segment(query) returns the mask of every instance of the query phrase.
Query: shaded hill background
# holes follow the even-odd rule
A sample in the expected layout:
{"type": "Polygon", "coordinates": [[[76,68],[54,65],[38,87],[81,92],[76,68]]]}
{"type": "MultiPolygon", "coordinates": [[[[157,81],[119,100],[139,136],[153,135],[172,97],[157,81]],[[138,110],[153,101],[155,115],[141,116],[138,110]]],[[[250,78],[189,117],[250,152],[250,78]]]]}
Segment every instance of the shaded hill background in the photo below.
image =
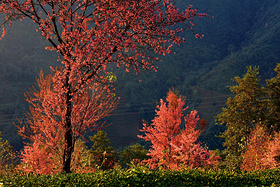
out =
{"type": "MultiPolygon", "coordinates": [[[[274,69],[280,58],[280,2],[276,0],[269,0],[265,2],[260,0],[210,0],[175,0],[178,7],[183,8],[190,4],[198,8],[198,12],[204,12],[214,17],[196,19],[195,31],[206,36],[202,39],[196,39],[190,31],[183,34],[186,39],[186,43],[174,48],[171,54],[160,58],[164,61],[158,64],[158,72],[140,72],[139,77],[132,73],[126,73],[121,69],[116,69],[112,67],[112,71],[117,75],[117,93],[121,98],[119,107],[107,121],[110,126],[104,129],[115,147],[122,147],[133,143],[138,140],[136,136],[141,125],[142,119],[149,121],[153,118],[156,105],[160,98],[165,98],[167,91],[173,87],[186,97],[187,104],[190,110],[196,109],[201,117],[208,121],[207,127],[200,140],[206,143],[211,149],[222,148],[220,139],[214,137],[225,128],[221,126],[215,126],[214,116],[220,111],[221,107],[225,106],[226,99],[230,96],[227,86],[232,85],[231,79],[236,76],[242,76],[246,71],[246,66],[255,65],[260,67],[260,74],[263,81],[274,76],[274,69]]],[[[17,150],[21,149],[23,144],[12,123],[18,118],[23,118],[28,106],[24,99],[24,93],[34,84],[40,70],[49,71],[49,66],[61,65],[57,61],[57,54],[43,49],[47,44],[30,22],[16,22],[7,32],[7,36],[0,43],[0,130],[4,139],[8,140],[17,150]]]]}

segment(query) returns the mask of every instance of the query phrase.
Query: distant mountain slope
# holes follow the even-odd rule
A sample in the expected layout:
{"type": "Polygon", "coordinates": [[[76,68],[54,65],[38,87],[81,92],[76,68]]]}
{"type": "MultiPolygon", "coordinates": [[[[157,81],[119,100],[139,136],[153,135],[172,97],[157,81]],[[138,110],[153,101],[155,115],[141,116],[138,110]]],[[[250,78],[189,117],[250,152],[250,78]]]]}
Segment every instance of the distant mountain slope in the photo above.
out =
{"type": "MultiPolygon", "coordinates": [[[[198,85],[203,88],[224,93],[228,93],[228,85],[232,84],[231,79],[237,75],[241,76],[246,70],[246,66],[251,65],[259,65],[261,68],[261,74],[265,78],[273,76],[273,70],[279,58],[279,48],[277,45],[279,42],[279,31],[278,27],[279,5],[279,1],[272,1],[266,2],[255,0],[242,0],[238,1],[234,0],[223,1],[215,0],[210,1],[206,0],[194,0],[186,2],[199,7],[198,12],[205,12],[214,18],[205,18],[197,20],[197,26],[194,27],[194,31],[205,35],[204,39],[198,39],[194,38],[192,33],[187,32],[183,35],[186,39],[186,43],[178,47],[173,47],[174,55],[173,53],[163,58],[163,63],[158,64],[159,68],[157,73],[141,74],[143,81],[139,84],[137,77],[126,80],[126,75],[120,75],[118,77],[131,102],[140,106],[143,99],[147,102],[157,101],[161,98],[165,96],[167,90],[172,87],[176,88],[190,100],[189,105],[195,106],[197,102],[196,95],[193,94],[192,86],[198,85]],[[132,98],[138,98],[138,100],[132,98]]],[[[185,0],[177,0],[177,5],[182,8],[187,5],[185,0]]]]}
{"type": "Polygon", "coordinates": [[[255,65],[260,67],[260,75],[264,78],[262,79],[267,79],[273,76],[273,69],[275,68],[276,64],[280,62],[280,21],[280,2],[274,0],[274,3],[263,3],[263,6],[256,10],[253,23],[250,30],[246,32],[246,36],[243,41],[240,50],[233,52],[220,61],[216,62],[217,65],[210,71],[200,78],[199,84],[205,88],[225,92],[226,86],[230,84],[230,79],[237,75],[241,75],[247,71],[245,67],[251,65],[255,65]]]}

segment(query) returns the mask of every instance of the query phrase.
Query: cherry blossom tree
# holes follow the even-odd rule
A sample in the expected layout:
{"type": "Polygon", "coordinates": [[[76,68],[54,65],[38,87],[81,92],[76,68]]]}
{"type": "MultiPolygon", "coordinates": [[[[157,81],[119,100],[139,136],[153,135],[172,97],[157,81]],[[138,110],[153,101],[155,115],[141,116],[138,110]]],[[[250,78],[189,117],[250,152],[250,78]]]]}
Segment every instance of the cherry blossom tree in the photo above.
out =
{"type": "MultiPolygon", "coordinates": [[[[181,169],[187,167],[193,168],[198,167],[206,167],[217,164],[219,157],[213,155],[212,151],[208,151],[206,147],[202,147],[201,143],[197,142],[197,140],[202,130],[195,130],[199,120],[199,118],[196,111],[192,111],[184,117],[183,112],[188,108],[184,108],[185,102],[170,90],[167,95],[167,103],[160,99],[160,105],[157,106],[156,115],[151,125],[144,123],[143,128],[139,131],[144,132],[144,135],[139,135],[138,137],[151,142],[151,146],[150,153],[146,154],[152,158],[144,161],[149,165],[152,170],[158,167],[162,167],[164,169],[181,169]],[[183,117],[185,126],[184,128],[179,128],[182,123],[182,119],[183,117]]],[[[201,123],[205,123],[204,119],[201,123]]]]}
{"type": "MultiPolygon", "coordinates": [[[[5,24],[10,24],[16,19],[30,19],[38,26],[37,31],[41,33],[50,43],[47,49],[55,51],[59,53],[59,60],[62,64],[63,68],[58,77],[62,84],[60,90],[65,106],[61,112],[64,116],[62,117],[61,128],[63,128],[65,147],[63,158],[63,172],[70,172],[71,156],[74,149],[73,135],[75,134],[72,127],[75,119],[72,115],[74,96],[76,94],[86,92],[88,85],[92,82],[98,82],[104,84],[108,83],[107,74],[107,66],[112,63],[125,67],[126,71],[133,69],[138,73],[141,68],[146,69],[156,69],[154,63],[159,58],[148,54],[164,55],[170,52],[170,47],[174,44],[180,44],[185,40],[177,34],[186,29],[191,29],[194,25],[193,18],[197,16],[201,18],[205,14],[200,14],[190,5],[186,10],[179,10],[171,0],[24,0],[2,0],[0,4],[0,12],[4,17],[3,32],[2,36],[5,36],[5,24]],[[178,22],[185,24],[182,28],[175,26],[178,22]]],[[[202,36],[196,34],[197,39],[202,36]]]]}

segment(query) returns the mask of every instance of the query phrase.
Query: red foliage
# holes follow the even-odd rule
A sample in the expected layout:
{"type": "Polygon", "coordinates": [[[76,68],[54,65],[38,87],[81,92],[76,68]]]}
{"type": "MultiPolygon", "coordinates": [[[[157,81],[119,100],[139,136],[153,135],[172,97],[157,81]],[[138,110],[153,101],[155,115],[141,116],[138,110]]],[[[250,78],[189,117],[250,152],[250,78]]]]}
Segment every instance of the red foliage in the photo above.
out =
{"type": "MultiPolygon", "coordinates": [[[[58,145],[55,150],[51,148],[36,141],[33,144],[24,146],[24,150],[21,153],[21,163],[17,167],[18,170],[23,172],[27,174],[30,173],[47,175],[60,173],[63,165],[57,164],[62,162],[62,155],[63,153],[62,144],[58,145]]],[[[76,148],[73,153],[72,158],[72,163],[71,168],[74,172],[79,173],[83,173],[94,172],[96,169],[92,162],[93,160],[89,152],[84,145],[83,141],[76,141],[76,148]]]]}
{"type": "MultiPolygon", "coordinates": [[[[23,163],[27,164],[29,168],[25,169],[26,172],[32,172],[40,174],[53,173],[61,172],[62,168],[59,166],[52,168],[54,163],[57,164],[62,162],[62,158],[54,158],[53,155],[62,157],[65,144],[65,140],[62,138],[65,133],[63,111],[65,107],[64,98],[59,90],[62,83],[55,78],[59,72],[58,70],[55,74],[44,76],[42,70],[37,81],[39,89],[32,90],[26,94],[27,101],[30,103],[29,113],[27,116],[26,122],[19,125],[17,125],[19,134],[24,138],[30,140],[34,144],[28,144],[22,153],[22,159],[23,163]]],[[[93,84],[87,87],[87,92],[80,92],[74,95],[73,94],[72,109],[72,131],[73,141],[74,145],[79,136],[83,136],[84,133],[89,130],[95,130],[101,128],[103,124],[98,121],[107,116],[111,111],[115,109],[117,102],[116,98],[112,97],[110,93],[105,90],[97,84],[93,84]]],[[[73,157],[72,160],[76,158],[73,157]]]]}
{"type": "MultiPolygon", "coordinates": [[[[51,94],[45,104],[58,103],[66,104],[58,112],[61,117],[61,125],[64,141],[66,145],[63,156],[63,172],[71,172],[70,167],[71,155],[74,149],[74,144],[72,134],[77,133],[72,131],[73,127],[77,121],[73,111],[72,105],[75,100],[74,95],[84,94],[91,82],[97,82],[105,84],[109,82],[107,68],[108,64],[115,63],[119,66],[124,66],[128,72],[132,68],[138,73],[141,68],[146,69],[156,69],[153,62],[158,60],[158,56],[153,58],[145,53],[149,50],[159,55],[164,55],[171,52],[170,49],[173,44],[179,44],[185,41],[177,33],[182,32],[184,28],[180,28],[175,24],[179,23],[185,23],[187,28],[191,30],[194,25],[193,20],[195,16],[204,16],[204,14],[199,14],[191,5],[186,9],[182,11],[175,7],[171,0],[89,0],[80,1],[66,0],[61,1],[53,0],[1,0],[0,9],[0,14],[3,14],[7,23],[11,23],[16,19],[23,19],[27,18],[31,20],[38,26],[37,29],[50,42],[50,46],[46,49],[58,51],[59,55],[59,59],[64,67],[61,70],[54,81],[58,81],[62,84],[57,88],[58,96],[51,94]]],[[[78,112],[84,112],[85,110],[80,107],[78,112]]],[[[197,33],[194,37],[200,37],[197,33]]]]}
{"type": "Polygon", "coordinates": [[[22,160],[21,164],[18,167],[19,170],[27,173],[42,174],[51,174],[60,172],[61,171],[55,167],[59,167],[59,165],[57,165],[57,160],[53,159],[53,155],[47,151],[46,147],[41,146],[38,142],[34,142],[33,144],[29,146],[25,146],[21,156],[22,160]]]}
{"type": "Polygon", "coordinates": [[[151,141],[152,145],[150,151],[147,155],[152,157],[146,161],[150,168],[154,169],[161,166],[164,169],[181,169],[187,167],[193,168],[196,167],[205,167],[216,164],[219,157],[213,156],[212,152],[207,150],[207,147],[202,147],[200,143],[197,143],[197,139],[202,131],[198,130],[195,130],[197,124],[200,118],[196,116],[197,112],[193,111],[184,117],[185,127],[184,129],[179,128],[182,122],[183,112],[187,109],[182,107],[184,107],[185,103],[182,99],[177,97],[172,91],[169,91],[167,97],[168,105],[160,99],[160,106],[157,106],[158,110],[156,110],[156,116],[150,126],[146,123],[143,124],[143,129],[139,131],[146,133],[145,136],[137,136],[147,141],[151,141]]]}
{"type": "Polygon", "coordinates": [[[94,163],[98,165],[99,169],[105,170],[109,170],[112,169],[116,166],[117,162],[116,163],[117,154],[113,151],[107,153],[106,151],[102,153],[97,153],[93,154],[94,158],[92,159],[94,159],[94,163]]]}
{"type": "Polygon", "coordinates": [[[146,56],[146,49],[151,49],[158,54],[163,54],[170,53],[170,48],[173,43],[178,44],[183,43],[185,39],[175,34],[184,31],[180,28],[172,30],[168,28],[179,23],[187,23],[186,27],[192,30],[193,24],[193,17],[198,16],[200,17],[205,15],[196,12],[198,11],[190,5],[186,10],[180,11],[171,0],[121,0],[106,0],[98,1],[94,0],[80,1],[76,1],[66,0],[62,1],[50,0],[28,0],[24,1],[14,0],[2,0],[0,6],[0,13],[4,15],[6,20],[11,22],[15,19],[21,19],[28,18],[38,25],[38,31],[41,31],[43,36],[51,43],[50,50],[55,50],[61,54],[62,58],[61,60],[69,74],[70,82],[77,81],[77,87],[81,87],[85,81],[99,75],[101,71],[106,71],[107,64],[114,62],[119,66],[124,65],[128,70],[133,67],[138,73],[139,67],[148,68],[154,68],[152,61],[157,59],[146,56]],[[90,72],[84,71],[82,77],[77,76],[77,71],[82,68],[94,71],[90,72]]]}
{"type": "Polygon", "coordinates": [[[206,121],[202,118],[201,117],[200,124],[200,129],[202,130],[206,127],[207,121],[206,121]]]}
{"type": "Polygon", "coordinates": [[[269,137],[263,126],[259,124],[258,123],[251,133],[244,153],[242,156],[243,156],[243,162],[240,167],[245,170],[249,171],[254,170],[259,170],[268,168],[264,165],[266,158],[266,152],[270,149],[267,147],[269,142],[269,137]]]}
{"type": "Polygon", "coordinates": [[[274,134],[274,136],[269,136],[264,127],[258,124],[253,131],[252,131],[243,156],[243,162],[241,166],[241,168],[248,171],[253,170],[261,170],[266,169],[279,168],[280,166],[280,132],[274,134]]]}
{"type": "Polygon", "coordinates": [[[268,168],[279,168],[280,166],[280,132],[279,132],[275,134],[273,139],[269,142],[267,148],[267,152],[265,154],[264,165],[268,168]]]}

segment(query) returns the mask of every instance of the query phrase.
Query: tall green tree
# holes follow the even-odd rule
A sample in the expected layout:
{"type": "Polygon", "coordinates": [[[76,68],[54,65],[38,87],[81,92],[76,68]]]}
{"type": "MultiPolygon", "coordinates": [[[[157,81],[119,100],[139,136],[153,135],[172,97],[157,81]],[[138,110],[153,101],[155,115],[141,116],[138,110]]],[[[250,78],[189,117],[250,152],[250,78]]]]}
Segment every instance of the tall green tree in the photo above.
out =
{"type": "Polygon", "coordinates": [[[90,140],[94,142],[91,149],[90,148],[90,153],[93,155],[95,164],[96,164],[99,169],[106,170],[111,169],[115,166],[116,162],[116,159],[118,154],[111,145],[111,143],[107,137],[107,133],[103,131],[98,131],[96,132],[98,133],[93,136],[89,136],[90,140]]]}
{"type": "Polygon", "coordinates": [[[265,112],[267,101],[265,94],[265,89],[259,85],[260,78],[259,75],[258,68],[249,66],[246,74],[241,78],[237,76],[233,79],[237,84],[234,86],[229,86],[230,90],[234,95],[234,97],[229,97],[226,103],[227,107],[226,108],[222,108],[222,112],[217,115],[216,119],[219,124],[225,124],[227,128],[219,137],[224,138],[225,142],[224,143],[226,156],[226,162],[229,167],[233,169],[239,168],[242,161],[242,157],[241,155],[245,149],[247,140],[250,134],[252,128],[255,124],[260,123],[265,120],[265,112]]]}
{"type": "Polygon", "coordinates": [[[280,98],[280,64],[278,63],[275,69],[274,69],[277,74],[276,76],[268,80],[267,81],[266,89],[267,95],[269,99],[267,112],[267,116],[266,125],[268,129],[270,134],[280,131],[280,98]]]}
{"type": "Polygon", "coordinates": [[[3,140],[1,136],[1,132],[2,133],[0,130],[0,174],[2,175],[6,175],[11,172],[14,168],[14,164],[13,163],[15,156],[13,151],[13,147],[11,146],[7,140],[3,140]]]}

